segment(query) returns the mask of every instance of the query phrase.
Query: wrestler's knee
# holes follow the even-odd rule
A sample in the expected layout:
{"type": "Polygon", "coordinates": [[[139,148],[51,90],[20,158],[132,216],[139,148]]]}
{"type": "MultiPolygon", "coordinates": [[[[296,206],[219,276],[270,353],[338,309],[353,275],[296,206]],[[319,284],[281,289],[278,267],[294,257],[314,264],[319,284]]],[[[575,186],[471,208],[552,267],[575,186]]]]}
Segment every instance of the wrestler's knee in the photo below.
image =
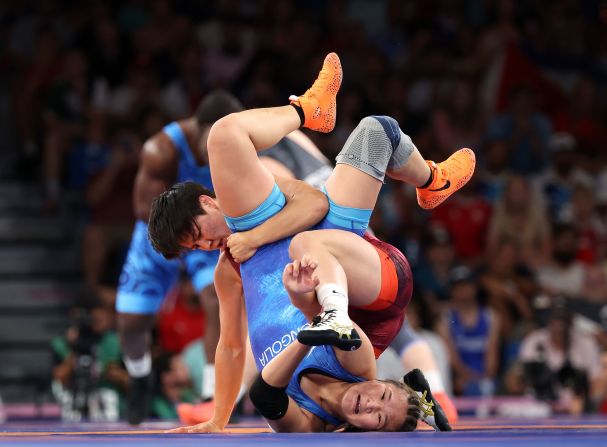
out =
{"type": "Polygon", "coordinates": [[[357,127],[366,128],[375,128],[377,125],[377,120],[372,116],[365,116],[365,117],[361,119],[357,126],[357,127]]]}
{"type": "Polygon", "coordinates": [[[298,234],[293,237],[289,246],[289,256],[293,259],[298,259],[315,244],[319,242],[315,236],[315,232],[311,231],[306,231],[298,234]]]}
{"type": "Polygon", "coordinates": [[[240,122],[237,113],[232,113],[220,119],[213,124],[209,132],[207,143],[207,149],[209,153],[220,152],[225,151],[225,149],[231,147],[235,132],[237,132],[241,129],[240,122]]]}

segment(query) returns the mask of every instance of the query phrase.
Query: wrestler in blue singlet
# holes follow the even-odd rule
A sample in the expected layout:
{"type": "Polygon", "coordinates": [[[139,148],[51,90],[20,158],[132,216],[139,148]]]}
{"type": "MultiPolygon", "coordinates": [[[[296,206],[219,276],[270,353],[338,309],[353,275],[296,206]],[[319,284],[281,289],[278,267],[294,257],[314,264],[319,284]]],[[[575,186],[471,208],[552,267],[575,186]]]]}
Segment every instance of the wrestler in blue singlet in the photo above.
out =
{"type": "MultiPolygon", "coordinates": [[[[146,222],[139,220],[135,224],[132,239],[120,279],[117,297],[116,308],[118,312],[138,314],[153,314],[157,313],[164,298],[179,276],[180,260],[167,260],[153,249],[147,235],[148,231],[146,222]]],[[[210,171],[208,166],[199,166],[193,154],[183,131],[176,121],[163,127],[163,132],[169,137],[179,154],[179,162],[176,182],[195,181],[212,190],[210,171]]],[[[214,270],[218,259],[219,251],[210,251],[194,250],[184,256],[185,267],[197,293],[213,282],[214,270]]]]}
{"type": "MultiPolygon", "coordinates": [[[[291,304],[290,299],[282,283],[282,273],[285,265],[291,262],[288,252],[291,237],[260,247],[253,257],[241,265],[240,270],[243,285],[251,343],[257,366],[259,370],[297,337],[297,332],[308,324],[305,316],[291,304]]],[[[329,200],[330,207],[327,216],[312,229],[339,229],[353,232],[362,236],[367,228],[372,210],[366,210],[339,206],[329,200]]],[[[281,210],[287,201],[276,184],[269,197],[257,208],[246,215],[238,218],[226,217],[226,221],[232,232],[245,231],[259,225],[281,210]]]]}
{"type": "Polygon", "coordinates": [[[302,389],[300,385],[301,380],[304,375],[310,373],[320,374],[334,378],[344,382],[354,383],[365,381],[366,379],[352,374],[342,367],[336,357],[335,352],[331,346],[324,345],[313,347],[309,353],[300,363],[288,385],[287,394],[302,408],[306,409],[320,418],[327,423],[336,426],[342,425],[345,421],[341,421],[329,414],[317,403],[308,396],[302,389]]]}
{"type": "MultiPolygon", "coordinates": [[[[297,333],[308,324],[304,315],[292,304],[282,282],[282,273],[285,265],[291,261],[288,252],[291,237],[266,245],[258,249],[254,256],[240,266],[240,272],[243,285],[247,313],[249,337],[258,370],[262,370],[265,365],[297,338],[297,333]]],[[[351,382],[364,380],[348,373],[338,362],[331,346],[314,347],[309,356],[302,361],[286,392],[302,407],[307,409],[328,423],[340,426],[340,422],[327,413],[302,391],[299,385],[299,372],[311,368],[316,368],[338,379],[351,382]]],[[[314,229],[339,229],[354,232],[361,235],[365,232],[372,210],[365,210],[341,207],[329,200],[330,206],[328,214],[314,229]]],[[[286,202],[283,194],[276,184],[269,197],[257,208],[243,217],[237,218],[225,217],[232,231],[244,231],[258,225],[281,210],[286,202]]]]}

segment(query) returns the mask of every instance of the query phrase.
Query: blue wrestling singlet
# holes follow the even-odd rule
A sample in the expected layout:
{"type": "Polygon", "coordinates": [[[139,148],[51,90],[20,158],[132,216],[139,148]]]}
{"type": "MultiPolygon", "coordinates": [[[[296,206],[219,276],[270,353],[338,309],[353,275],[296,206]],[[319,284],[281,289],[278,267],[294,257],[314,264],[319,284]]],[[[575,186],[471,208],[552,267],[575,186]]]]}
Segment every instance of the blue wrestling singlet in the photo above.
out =
{"type": "Polygon", "coordinates": [[[314,414],[327,423],[336,426],[342,425],[345,421],[340,421],[328,413],[316,402],[307,395],[301,388],[300,383],[303,375],[307,373],[316,373],[335,378],[341,381],[346,382],[353,383],[365,381],[366,379],[352,374],[343,368],[337,359],[333,347],[324,345],[320,346],[312,347],[309,353],[301,362],[292,377],[287,389],[287,393],[298,405],[314,414]]]}
{"type": "MultiPolygon", "coordinates": [[[[153,249],[148,238],[147,223],[137,220],[134,230],[129,250],[120,278],[117,296],[116,306],[117,312],[139,314],[153,314],[157,313],[165,296],[178,278],[181,264],[180,260],[167,260],[153,249]]],[[[163,128],[163,132],[170,138],[179,155],[177,182],[194,181],[212,190],[210,171],[208,166],[199,166],[196,161],[183,131],[176,121],[163,128]]],[[[213,282],[214,271],[219,255],[219,250],[210,251],[195,250],[189,252],[182,258],[187,272],[192,280],[196,292],[200,292],[204,288],[213,282]]]]}
{"type": "MultiPolygon", "coordinates": [[[[290,261],[288,250],[291,239],[291,237],[261,247],[254,256],[240,266],[240,271],[244,292],[248,323],[248,331],[257,368],[260,370],[292,342],[297,339],[297,333],[308,325],[306,318],[291,302],[282,282],[282,273],[284,268],[290,261]]],[[[287,389],[287,394],[297,402],[299,406],[308,410],[329,424],[338,426],[343,423],[322,409],[318,404],[304,393],[299,384],[300,374],[310,369],[349,382],[358,382],[364,380],[347,372],[339,363],[331,346],[319,346],[313,348],[309,354],[300,364],[287,389]]],[[[329,214],[314,229],[340,229],[354,232],[362,236],[366,230],[372,211],[340,207],[330,200],[329,214]]],[[[244,216],[237,218],[226,217],[226,222],[233,231],[244,231],[259,225],[281,210],[286,202],[284,196],[276,184],[268,198],[257,208],[244,216]]]]}
{"type": "MultiPolygon", "coordinates": [[[[249,329],[249,334],[257,367],[260,370],[296,338],[299,331],[308,324],[303,314],[291,304],[290,299],[282,283],[282,273],[286,264],[290,262],[288,250],[291,237],[260,247],[253,257],[241,265],[240,270],[243,284],[249,329]]],[[[361,235],[365,232],[372,210],[363,210],[338,206],[330,200],[330,207],[327,216],[312,229],[341,229],[361,235]]],[[[276,184],[268,198],[257,208],[244,216],[236,218],[225,217],[227,222],[232,231],[244,231],[260,224],[281,210],[285,203],[284,196],[276,184]]]]}
{"type": "Polygon", "coordinates": [[[481,375],[485,374],[486,364],[486,354],[491,324],[491,319],[489,311],[485,308],[481,308],[478,317],[477,322],[472,326],[465,326],[458,313],[452,310],[450,311],[448,316],[450,324],[450,335],[454,342],[454,346],[464,364],[473,371],[481,375]]]}

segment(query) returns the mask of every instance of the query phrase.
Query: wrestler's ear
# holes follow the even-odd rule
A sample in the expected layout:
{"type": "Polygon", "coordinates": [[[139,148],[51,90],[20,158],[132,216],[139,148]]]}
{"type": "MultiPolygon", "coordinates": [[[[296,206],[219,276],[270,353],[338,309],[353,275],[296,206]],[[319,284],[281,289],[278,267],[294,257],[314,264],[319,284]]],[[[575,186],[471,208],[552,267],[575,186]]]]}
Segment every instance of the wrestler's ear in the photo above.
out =
{"type": "Polygon", "coordinates": [[[218,209],[217,203],[215,201],[212,197],[205,195],[200,195],[199,197],[199,201],[200,205],[203,209],[206,208],[211,208],[218,209]]]}

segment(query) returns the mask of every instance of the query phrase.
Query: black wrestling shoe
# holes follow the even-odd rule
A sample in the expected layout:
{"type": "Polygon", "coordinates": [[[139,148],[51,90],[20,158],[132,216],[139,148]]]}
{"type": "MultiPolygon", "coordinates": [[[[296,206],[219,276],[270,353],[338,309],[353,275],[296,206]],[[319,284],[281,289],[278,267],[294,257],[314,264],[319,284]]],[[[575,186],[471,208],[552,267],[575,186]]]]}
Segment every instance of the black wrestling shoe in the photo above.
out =
{"type": "Polygon", "coordinates": [[[433,397],[428,383],[421,370],[417,369],[413,369],[403,377],[403,382],[411,388],[418,394],[420,402],[420,408],[422,412],[422,420],[437,431],[452,431],[449,421],[439,403],[433,397]]]}
{"type": "Polygon", "coordinates": [[[299,332],[297,338],[300,343],[310,346],[332,345],[341,350],[348,351],[353,351],[357,349],[361,346],[361,340],[359,335],[347,315],[340,315],[340,312],[336,310],[328,310],[315,317],[311,326],[299,332]]]}
{"type": "Polygon", "coordinates": [[[129,385],[129,389],[127,395],[127,420],[130,425],[138,425],[142,423],[144,419],[148,416],[149,406],[152,390],[152,375],[151,373],[143,377],[137,378],[130,378],[129,385]]]}

